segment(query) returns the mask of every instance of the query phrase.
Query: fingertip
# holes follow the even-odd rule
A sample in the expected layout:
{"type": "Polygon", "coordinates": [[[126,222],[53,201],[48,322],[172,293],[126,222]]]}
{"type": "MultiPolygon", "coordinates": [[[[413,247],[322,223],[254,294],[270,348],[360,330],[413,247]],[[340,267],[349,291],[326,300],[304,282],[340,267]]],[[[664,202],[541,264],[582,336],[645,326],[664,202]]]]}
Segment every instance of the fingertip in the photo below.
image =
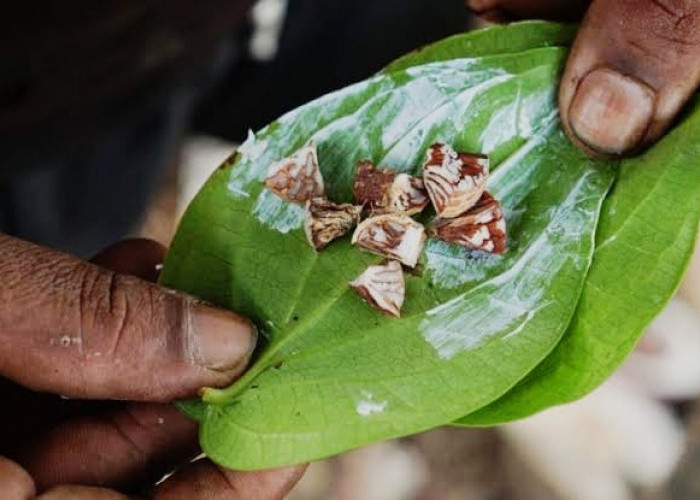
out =
{"type": "Polygon", "coordinates": [[[198,303],[191,303],[190,328],[189,334],[191,342],[189,344],[191,357],[199,366],[235,377],[243,371],[249,362],[257,343],[257,329],[252,322],[231,312],[198,303]]]}
{"type": "Polygon", "coordinates": [[[292,490],[303,476],[307,468],[307,464],[299,465],[260,471],[241,472],[220,468],[221,473],[225,475],[230,483],[236,485],[237,489],[247,493],[242,498],[253,498],[261,500],[271,498],[284,498],[286,494],[292,490]]]}
{"type": "Polygon", "coordinates": [[[232,312],[213,307],[185,294],[148,284],[153,290],[147,293],[135,283],[133,288],[124,280],[113,287],[135,304],[124,308],[134,312],[120,329],[107,335],[104,343],[118,345],[108,356],[92,357],[88,379],[91,385],[86,394],[112,398],[127,398],[133,400],[165,403],[184,398],[196,397],[204,387],[222,388],[231,385],[245,370],[256,346],[257,331],[252,322],[232,312]],[[139,302],[141,309],[136,312],[139,302]]]}
{"type": "Polygon", "coordinates": [[[700,50],[700,5],[688,1],[670,5],[644,0],[594,0],[587,12],[571,49],[559,89],[559,106],[562,125],[570,139],[582,150],[593,157],[602,158],[625,156],[640,152],[660,138],[696,89],[700,81],[700,68],[696,63],[700,50]]]}
{"type": "Polygon", "coordinates": [[[27,472],[16,463],[0,456],[0,487],[2,490],[2,498],[9,500],[28,500],[35,498],[35,487],[34,482],[27,472]]]}
{"type": "Polygon", "coordinates": [[[564,103],[568,108],[566,119],[567,130],[572,140],[588,153],[597,156],[615,156],[624,154],[637,149],[645,136],[654,116],[655,92],[648,85],[632,76],[626,75],[611,68],[602,67],[593,70],[584,76],[573,93],[570,103],[564,103]]]}
{"type": "Polygon", "coordinates": [[[164,402],[199,396],[204,388],[221,388],[231,385],[246,369],[251,359],[257,343],[257,329],[251,321],[232,312],[207,305],[191,297],[176,293],[169,292],[171,298],[179,302],[180,318],[177,323],[166,335],[165,344],[176,346],[177,351],[161,347],[157,348],[161,369],[154,372],[154,365],[150,364],[149,373],[140,380],[146,394],[136,400],[164,402]]]}

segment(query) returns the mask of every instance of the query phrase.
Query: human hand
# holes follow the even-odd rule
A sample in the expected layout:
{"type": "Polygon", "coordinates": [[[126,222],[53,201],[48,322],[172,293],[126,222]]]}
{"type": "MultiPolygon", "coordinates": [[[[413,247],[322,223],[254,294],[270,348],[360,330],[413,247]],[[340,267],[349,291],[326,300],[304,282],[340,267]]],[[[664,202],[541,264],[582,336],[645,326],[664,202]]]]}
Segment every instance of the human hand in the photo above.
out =
{"type": "Polygon", "coordinates": [[[595,156],[613,156],[635,153],[659,139],[700,84],[700,3],[688,0],[514,0],[467,0],[468,6],[476,12],[498,19],[532,17],[572,20],[587,10],[572,48],[560,86],[559,104],[562,123],[568,135],[580,148],[595,156]]]}
{"type": "Polygon", "coordinates": [[[164,250],[155,243],[140,239],[116,245],[94,259],[101,267],[0,234],[0,377],[0,399],[3,409],[0,444],[0,475],[1,498],[10,500],[32,498],[39,492],[41,500],[128,498],[115,491],[145,494],[147,498],[233,498],[258,499],[281,498],[300,478],[304,468],[245,473],[222,470],[204,459],[185,466],[157,487],[153,483],[178,464],[186,463],[198,454],[196,426],[167,402],[195,395],[202,386],[226,386],[244,371],[256,342],[254,331],[249,321],[146,282],[155,280],[164,250]],[[48,392],[78,399],[126,400],[122,402],[68,400],[32,391],[48,392]]]}

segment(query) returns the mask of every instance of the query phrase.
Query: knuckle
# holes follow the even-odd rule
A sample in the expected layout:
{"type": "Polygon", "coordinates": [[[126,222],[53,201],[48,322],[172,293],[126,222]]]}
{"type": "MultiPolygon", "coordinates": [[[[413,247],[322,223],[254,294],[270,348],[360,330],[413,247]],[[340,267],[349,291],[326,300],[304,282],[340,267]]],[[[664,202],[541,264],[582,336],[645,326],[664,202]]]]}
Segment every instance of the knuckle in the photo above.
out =
{"type": "Polygon", "coordinates": [[[182,324],[184,302],[177,295],[165,293],[158,287],[134,277],[115,273],[91,266],[85,266],[90,268],[81,275],[80,307],[82,341],[86,352],[98,351],[110,359],[127,359],[136,354],[143,355],[147,351],[156,349],[167,355],[178,355],[181,349],[182,335],[182,324]]]}
{"type": "Polygon", "coordinates": [[[92,351],[103,353],[108,356],[113,354],[119,346],[123,336],[136,333],[132,331],[134,324],[132,311],[147,305],[138,303],[142,302],[138,289],[132,286],[127,277],[121,276],[115,273],[86,264],[78,267],[75,272],[75,281],[78,285],[77,300],[79,332],[83,349],[88,353],[92,351]]]}
{"type": "Polygon", "coordinates": [[[74,282],[78,285],[77,298],[77,304],[80,321],[80,329],[86,333],[110,325],[110,321],[112,312],[111,307],[115,274],[102,270],[86,264],[77,266],[74,272],[74,282]]]}

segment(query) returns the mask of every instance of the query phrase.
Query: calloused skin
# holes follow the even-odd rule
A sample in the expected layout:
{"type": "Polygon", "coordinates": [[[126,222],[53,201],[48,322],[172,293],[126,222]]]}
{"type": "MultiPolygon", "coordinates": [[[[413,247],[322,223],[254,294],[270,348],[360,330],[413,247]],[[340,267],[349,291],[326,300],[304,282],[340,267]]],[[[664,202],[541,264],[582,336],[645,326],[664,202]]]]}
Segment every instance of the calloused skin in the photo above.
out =
{"type": "Polygon", "coordinates": [[[496,0],[467,0],[467,5],[474,11],[492,19],[543,18],[573,20],[583,18],[564,72],[559,94],[559,105],[563,125],[569,137],[582,149],[593,156],[606,157],[634,154],[656,142],[668,129],[700,82],[700,2],[693,0],[496,0]]]}
{"type": "Polygon", "coordinates": [[[0,378],[0,399],[3,411],[0,433],[0,490],[4,500],[39,498],[43,500],[74,499],[125,499],[125,493],[156,499],[281,499],[301,477],[303,467],[244,473],[225,470],[206,460],[188,463],[199,454],[196,424],[185,418],[168,402],[195,395],[202,386],[227,386],[244,371],[257,340],[249,321],[154,285],[157,265],[163,260],[164,248],[149,240],[132,240],[115,245],[89,263],[0,234],[0,378]],[[174,475],[155,487],[155,482],[180,464],[174,475]],[[68,400],[47,393],[64,395],[68,400]]]}
{"type": "MultiPolygon", "coordinates": [[[[188,461],[197,454],[196,427],[167,403],[179,398],[194,396],[202,386],[226,386],[244,370],[256,341],[248,321],[153,285],[156,264],[162,259],[163,249],[154,243],[141,240],[122,243],[97,256],[92,265],[0,234],[0,378],[0,395],[3,411],[0,443],[0,465],[0,488],[4,499],[126,499],[122,492],[138,492],[145,498],[254,499],[282,498],[302,475],[303,467],[251,473],[226,471],[203,459],[189,465],[188,461]],[[35,391],[84,400],[125,400],[94,405],[39,394],[35,391]],[[170,479],[154,487],[154,481],[178,464],[183,464],[170,479]]],[[[559,101],[563,126],[573,142],[593,157],[635,154],[652,144],[664,134],[700,82],[700,1],[680,0],[466,0],[469,8],[491,19],[542,18],[583,20],[567,63],[560,88],[559,101]]]]}

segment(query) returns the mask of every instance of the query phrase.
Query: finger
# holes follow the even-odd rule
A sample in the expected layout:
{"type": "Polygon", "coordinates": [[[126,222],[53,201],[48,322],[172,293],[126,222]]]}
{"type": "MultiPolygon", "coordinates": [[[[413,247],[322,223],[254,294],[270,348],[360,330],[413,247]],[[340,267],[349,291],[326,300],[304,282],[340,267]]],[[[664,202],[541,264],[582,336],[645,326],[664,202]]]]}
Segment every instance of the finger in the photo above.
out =
{"type": "Polygon", "coordinates": [[[84,417],[69,421],[35,438],[17,459],[34,479],[38,490],[43,491],[55,485],[66,484],[98,485],[111,487],[124,491],[130,491],[137,487],[154,483],[181,462],[194,458],[199,452],[197,441],[197,425],[169,405],[143,403],[130,405],[105,415],[84,417]]]}
{"type": "Polygon", "coordinates": [[[71,485],[63,485],[55,488],[39,496],[36,500],[130,500],[126,496],[111,490],[103,488],[85,486],[71,485]]]}
{"type": "MultiPolygon", "coordinates": [[[[91,402],[83,400],[67,400],[48,393],[41,393],[29,390],[0,377],[0,401],[15,410],[6,416],[0,429],[0,454],[7,453],[9,457],[17,454],[13,451],[26,449],[27,441],[42,431],[79,415],[90,413],[91,402]]],[[[155,241],[144,239],[130,239],[122,241],[107,248],[94,257],[91,262],[116,272],[133,275],[149,281],[156,281],[159,269],[165,254],[165,248],[155,241]]]]}
{"type": "MultiPolygon", "coordinates": [[[[0,429],[0,453],[15,456],[14,450],[26,448],[27,440],[36,435],[42,430],[59,424],[71,417],[88,413],[90,405],[89,401],[67,400],[48,393],[41,393],[28,390],[6,379],[0,378],[0,400],[8,407],[13,408],[13,412],[6,416],[0,429]]],[[[116,272],[133,275],[149,281],[156,281],[159,269],[165,253],[165,248],[155,241],[144,239],[130,239],[117,243],[99,253],[91,262],[116,272]]]]}
{"type": "MultiPolygon", "coordinates": [[[[15,455],[14,450],[26,448],[27,439],[36,435],[37,431],[53,426],[77,415],[87,413],[89,401],[67,400],[51,394],[31,391],[8,380],[0,378],[0,399],[7,407],[11,407],[15,410],[5,417],[0,430],[0,454],[15,455]]],[[[91,260],[91,262],[116,272],[133,275],[149,281],[156,281],[159,269],[165,254],[165,248],[155,241],[146,239],[128,239],[115,244],[102,251],[91,260]]]]}
{"type": "Polygon", "coordinates": [[[491,19],[526,19],[530,18],[557,20],[567,20],[571,21],[581,19],[591,0],[467,0],[467,7],[480,16],[485,16],[491,19]]]}
{"type": "Polygon", "coordinates": [[[669,126],[674,117],[696,88],[700,79],[700,67],[697,63],[700,53],[700,2],[686,0],[595,0],[589,10],[578,34],[568,61],[560,89],[559,101],[563,124],[571,139],[589,153],[601,155],[619,155],[637,151],[655,141],[669,126]]]}
{"type": "Polygon", "coordinates": [[[207,306],[131,276],[121,275],[55,252],[0,234],[0,374],[30,388],[76,397],[162,401],[193,396],[201,386],[226,386],[241,373],[248,361],[255,343],[254,329],[250,322],[230,313],[207,306]]]}
{"type": "Polygon", "coordinates": [[[115,272],[132,275],[151,282],[156,282],[165,254],[165,248],[158,242],[148,239],[128,239],[119,242],[103,250],[90,260],[95,264],[115,272]]]}
{"type": "Polygon", "coordinates": [[[295,486],[304,473],[306,466],[298,466],[265,471],[249,472],[237,472],[224,469],[218,467],[208,460],[200,460],[181,469],[156,488],[153,495],[154,500],[177,500],[185,498],[196,498],[200,500],[268,500],[283,499],[288,492],[295,486]]]}
{"type": "Polygon", "coordinates": [[[34,483],[28,473],[15,463],[0,456],[0,491],[4,500],[29,500],[34,498],[35,494],[35,490],[34,483]]]}

